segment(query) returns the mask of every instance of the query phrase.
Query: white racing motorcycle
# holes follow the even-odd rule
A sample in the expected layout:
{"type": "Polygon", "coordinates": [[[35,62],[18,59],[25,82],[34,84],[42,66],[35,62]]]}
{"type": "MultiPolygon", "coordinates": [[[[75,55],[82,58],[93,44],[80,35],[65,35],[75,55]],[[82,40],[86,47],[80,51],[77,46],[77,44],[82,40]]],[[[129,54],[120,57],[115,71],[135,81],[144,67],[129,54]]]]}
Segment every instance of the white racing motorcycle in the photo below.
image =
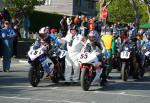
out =
{"type": "Polygon", "coordinates": [[[101,78],[101,76],[103,69],[101,66],[103,64],[98,60],[97,56],[97,52],[95,50],[91,51],[87,50],[87,48],[84,48],[81,52],[79,59],[80,66],[81,72],[80,80],[81,86],[84,91],[87,91],[90,87],[90,86],[94,79],[96,75],[96,71],[97,69],[101,70],[99,72],[99,81],[101,78]]]}
{"type": "Polygon", "coordinates": [[[64,50],[60,50],[59,48],[59,54],[55,54],[57,53],[53,50],[52,52],[54,53],[49,53],[53,55],[48,55],[46,52],[47,47],[46,45],[42,45],[38,46],[33,44],[30,48],[28,52],[28,59],[29,57],[28,61],[31,66],[31,67],[28,74],[29,81],[32,86],[35,87],[39,84],[40,80],[41,79],[42,79],[44,74],[44,70],[42,66],[41,61],[45,61],[46,59],[47,64],[48,62],[49,68],[53,69],[53,75],[52,82],[56,83],[59,81],[58,74],[59,76],[57,69],[55,69],[55,65],[54,64],[50,58],[50,57],[54,57],[59,56],[57,57],[62,58],[66,55],[66,51],[64,50]]]}

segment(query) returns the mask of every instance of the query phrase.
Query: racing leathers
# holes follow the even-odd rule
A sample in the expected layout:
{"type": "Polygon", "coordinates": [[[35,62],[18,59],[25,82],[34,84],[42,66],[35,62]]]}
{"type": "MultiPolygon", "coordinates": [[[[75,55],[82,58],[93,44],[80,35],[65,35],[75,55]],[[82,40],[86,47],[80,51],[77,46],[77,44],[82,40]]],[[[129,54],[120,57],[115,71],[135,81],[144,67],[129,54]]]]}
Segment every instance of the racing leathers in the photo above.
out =
{"type": "Polygon", "coordinates": [[[93,84],[101,82],[100,81],[100,77],[101,79],[102,77],[101,85],[105,85],[103,84],[102,83],[105,83],[102,81],[106,78],[104,78],[104,73],[106,73],[102,71],[103,72],[101,76],[101,71],[102,67],[104,71],[104,66],[102,65],[103,64],[102,61],[102,47],[103,47],[101,43],[97,41],[93,42],[89,42],[91,41],[88,39],[84,47],[82,48],[84,49],[88,52],[96,51],[95,52],[96,54],[99,62],[101,62],[101,65],[100,64],[97,68],[96,66],[96,75],[93,80],[92,83],[93,84]]]}
{"type": "MultiPolygon", "coordinates": [[[[43,40],[40,38],[39,37],[37,41],[36,39],[34,46],[37,46],[46,45],[47,48],[45,48],[45,52],[48,53],[49,53],[49,51],[57,47],[58,49],[59,47],[59,45],[55,39],[54,39],[50,36],[49,36],[44,40],[43,40]]],[[[56,60],[54,58],[50,58],[50,59],[45,57],[45,59],[40,59],[40,61],[44,70],[47,74],[47,75],[51,75],[52,77],[53,74],[54,64],[56,64],[56,60]],[[50,65],[49,64],[49,60],[51,59],[53,63],[50,65]]]]}

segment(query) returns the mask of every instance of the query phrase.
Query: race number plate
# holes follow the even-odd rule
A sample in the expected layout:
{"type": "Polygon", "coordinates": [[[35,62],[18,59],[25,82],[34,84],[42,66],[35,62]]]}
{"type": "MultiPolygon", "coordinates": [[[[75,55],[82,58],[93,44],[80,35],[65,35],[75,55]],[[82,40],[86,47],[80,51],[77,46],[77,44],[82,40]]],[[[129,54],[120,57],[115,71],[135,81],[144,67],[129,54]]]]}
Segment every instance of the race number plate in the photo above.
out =
{"type": "Polygon", "coordinates": [[[120,56],[122,60],[123,59],[129,59],[130,55],[130,52],[126,51],[122,51],[120,56]]]}

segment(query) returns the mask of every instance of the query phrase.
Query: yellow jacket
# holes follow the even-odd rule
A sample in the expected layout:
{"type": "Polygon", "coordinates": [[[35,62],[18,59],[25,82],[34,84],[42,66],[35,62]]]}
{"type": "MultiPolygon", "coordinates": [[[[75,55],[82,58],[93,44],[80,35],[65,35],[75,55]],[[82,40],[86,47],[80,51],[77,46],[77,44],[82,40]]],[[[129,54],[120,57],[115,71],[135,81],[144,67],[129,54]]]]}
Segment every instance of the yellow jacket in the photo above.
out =
{"type": "Polygon", "coordinates": [[[109,34],[106,34],[101,37],[101,38],[104,44],[106,50],[108,50],[112,49],[113,36],[109,34]]]}

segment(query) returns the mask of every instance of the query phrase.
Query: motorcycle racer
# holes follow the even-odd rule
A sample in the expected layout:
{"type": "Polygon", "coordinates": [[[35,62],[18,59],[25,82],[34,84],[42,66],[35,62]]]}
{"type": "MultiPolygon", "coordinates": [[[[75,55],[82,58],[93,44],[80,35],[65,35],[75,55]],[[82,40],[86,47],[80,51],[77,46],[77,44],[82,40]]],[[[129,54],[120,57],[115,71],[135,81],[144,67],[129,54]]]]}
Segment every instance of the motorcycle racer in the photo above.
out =
{"type": "MultiPolygon", "coordinates": [[[[97,38],[97,32],[91,31],[90,31],[88,35],[88,37],[85,47],[86,49],[87,47],[86,51],[87,49],[89,53],[90,52],[94,50],[95,50],[95,51],[97,55],[97,57],[100,62],[103,62],[102,59],[102,51],[104,47],[100,39],[101,38],[97,38]]],[[[100,72],[101,67],[99,66],[100,67],[96,69],[96,75],[92,82],[92,84],[93,84],[100,81],[100,74],[102,78],[101,85],[102,86],[106,85],[104,83],[106,80],[105,68],[103,64],[103,63],[101,64],[103,65],[101,65],[103,69],[102,74],[102,76],[100,72]]]]}
{"type": "MultiPolygon", "coordinates": [[[[51,50],[56,47],[59,47],[59,45],[57,41],[54,40],[56,39],[53,39],[49,34],[48,36],[49,29],[46,27],[42,27],[39,31],[39,37],[37,41],[36,41],[34,45],[36,46],[45,45],[46,45],[47,48],[45,48],[45,51],[49,52],[47,51],[51,50]]],[[[46,72],[46,76],[45,74],[44,79],[50,79],[53,73],[53,69],[55,68],[50,68],[49,64],[48,63],[46,58],[45,60],[41,60],[42,66],[45,72],[46,72]]],[[[53,58],[51,58],[54,64],[57,64],[57,61],[53,58]]]]}

